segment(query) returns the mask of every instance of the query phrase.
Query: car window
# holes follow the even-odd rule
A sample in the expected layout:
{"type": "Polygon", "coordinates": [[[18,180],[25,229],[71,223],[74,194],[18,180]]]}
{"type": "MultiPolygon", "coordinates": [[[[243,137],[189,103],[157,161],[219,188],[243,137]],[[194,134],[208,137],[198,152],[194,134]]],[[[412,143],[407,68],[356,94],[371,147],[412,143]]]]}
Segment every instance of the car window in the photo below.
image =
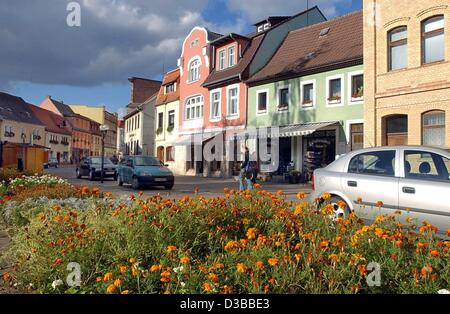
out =
{"type": "Polygon", "coordinates": [[[387,176],[395,177],[395,161],[396,151],[389,151],[369,152],[360,154],[352,158],[350,162],[348,172],[351,173],[387,176]]]}
{"type": "Polygon", "coordinates": [[[404,155],[405,163],[404,167],[405,169],[405,177],[411,179],[434,180],[441,180],[450,181],[450,160],[447,158],[437,154],[429,152],[419,151],[405,151],[405,157],[404,155]]]}
{"type": "Polygon", "coordinates": [[[163,163],[161,161],[153,157],[137,157],[136,156],[135,161],[136,166],[159,166],[163,163]]]}

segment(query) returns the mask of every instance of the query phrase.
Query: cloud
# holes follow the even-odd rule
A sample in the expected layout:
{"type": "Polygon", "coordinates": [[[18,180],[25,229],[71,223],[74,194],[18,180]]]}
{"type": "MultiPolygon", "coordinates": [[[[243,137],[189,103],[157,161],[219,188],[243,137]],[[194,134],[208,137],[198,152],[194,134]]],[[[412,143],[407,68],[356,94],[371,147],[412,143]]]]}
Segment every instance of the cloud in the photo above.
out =
{"type": "Polygon", "coordinates": [[[52,0],[41,1],[25,0],[23,1],[0,1],[0,39],[2,43],[0,53],[0,86],[4,87],[11,86],[11,82],[26,82],[55,85],[92,86],[108,83],[126,82],[128,76],[160,77],[162,70],[175,67],[184,38],[194,26],[201,25],[218,32],[241,31],[245,26],[243,20],[214,23],[206,21],[201,13],[209,0],[182,1],[173,0],[78,0],[81,7],[81,27],[68,27],[66,23],[68,12],[65,8],[70,1],[52,0]]]}
{"type": "MultiPolygon", "coordinates": [[[[287,15],[291,15],[295,12],[300,12],[307,8],[307,0],[284,0],[280,1],[268,0],[229,0],[227,4],[229,9],[232,11],[238,12],[242,14],[252,22],[256,22],[268,16],[287,15]]],[[[309,0],[309,6],[311,7],[317,5],[327,17],[332,17],[336,16],[338,6],[349,6],[353,2],[350,0],[309,0]]]]}

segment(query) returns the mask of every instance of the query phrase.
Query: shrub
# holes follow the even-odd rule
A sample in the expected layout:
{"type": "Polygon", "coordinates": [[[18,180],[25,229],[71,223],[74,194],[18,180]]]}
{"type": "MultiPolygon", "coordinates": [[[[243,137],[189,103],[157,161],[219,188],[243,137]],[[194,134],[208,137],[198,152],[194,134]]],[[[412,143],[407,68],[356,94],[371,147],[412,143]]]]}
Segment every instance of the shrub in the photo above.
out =
{"type": "Polygon", "coordinates": [[[109,199],[101,200],[91,199],[92,204],[85,210],[78,210],[71,204],[58,204],[41,208],[40,213],[31,215],[29,224],[16,230],[7,257],[15,263],[18,287],[34,287],[32,292],[51,293],[312,293],[435,293],[440,289],[449,287],[450,272],[448,262],[450,242],[442,241],[433,237],[435,229],[426,223],[418,233],[396,222],[396,217],[379,216],[373,225],[365,226],[355,215],[332,222],[328,205],[318,212],[306,203],[293,204],[284,201],[282,193],[274,194],[265,191],[239,192],[227,190],[225,196],[211,199],[186,197],[176,202],[156,196],[147,199],[131,196],[128,201],[109,199]],[[71,288],[61,281],[67,277],[67,265],[71,262],[80,263],[82,274],[81,288],[71,288]],[[369,288],[366,283],[367,265],[372,262],[380,263],[382,273],[381,287],[369,288]]]}

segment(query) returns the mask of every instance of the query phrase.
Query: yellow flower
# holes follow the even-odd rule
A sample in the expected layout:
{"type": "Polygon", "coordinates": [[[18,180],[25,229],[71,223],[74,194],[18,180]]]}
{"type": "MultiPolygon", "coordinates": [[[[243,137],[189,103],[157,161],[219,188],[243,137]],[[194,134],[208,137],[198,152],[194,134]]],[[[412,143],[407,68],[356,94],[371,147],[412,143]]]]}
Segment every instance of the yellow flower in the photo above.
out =
{"type": "Polygon", "coordinates": [[[104,276],[103,281],[111,281],[113,278],[113,274],[109,272],[110,273],[106,273],[104,276]]]}
{"type": "Polygon", "coordinates": [[[327,192],[326,192],[322,194],[322,198],[323,200],[327,200],[331,198],[331,194],[327,192]]]}
{"type": "Polygon", "coordinates": [[[126,266],[119,266],[119,269],[122,274],[128,271],[128,267],[126,266]]]}
{"type": "Polygon", "coordinates": [[[120,287],[122,283],[123,282],[119,279],[116,279],[113,284],[117,287],[120,287]]]}
{"type": "Polygon", "coordinates": [[[333,254],[329,255],[329,258],[332,262],[337,263],[339,260],[339,256],[336,254],[333,254]]]}
{"type": "Polygon", "coordinates": [[[117,287],[113,284],[109,285],[107,288],[107,292],[110,293],[114,293],[116,291],[117,287]]]}
{"type": "Polygon", "coordinates": [[[319,245],[319,246],[321,249],[325,249],[328,248],[330,242],[328,241],[321,241],[319,245]]]}
{"type": "Polygon", "coordinates": [[[208,279],[214,281],[212,282],[217,282],[219,279],[218,275],[214,273],[210,273],[209,275],[208,273],[208,279]]]}
{"type": "Polygon", "coordinates": [[[128,295],[129,294],[129,290],[125,290],[120,293],[123,295],[128,295]]]}
{"type": "Polygon", "coordinates": [[[258,261],[256,262],[256,266],[258,269],[262,269],[264,267],[264,263],[262,261],[258,261]]]}
{"type": "Polygon", "coordinates": [[[210,283],[205,282],[203,285],[203,288],[205,292],[209,293],[213,292],[213,289],[210,283]]]}
{"type": "Polygon", "coordinates": [[[167,248],[167,252],[170,253],[174,252],[178,249],[177,248],[176,246],[168,246],[167,248]]]}
{"type": "Polygon", "coordinates": [[[305,203],[301,203],[303,204],[300,204],[295,207],[294,214],[296,216],[300,216],[302,213],[307,204],[305,203]]]}
{"type": "Polygon", "coordinates": [[[279,260],[276,258],[272,258],[268,259],[268,264],[271,266],[275,266],[277,265],[279,260]]]}
{"type": "Polygon", "coordinates": [[[241,273],[245,273],[247,270],[247,266],[243,263],[238,263],[236,267],[237,272],[241,273]]]}
{"type": "Polygon", "coordinates": [[[129,262],[131,263],[129,264],[133,264],[137,261],[136,260],[135,258],[130,258],[129,262]]]}
{"type": "Polygon", "coordinates": [[[188,264],[190,260],[189,259],[188,257],[182,257],[180,260],[181,263],[184,264],[188,264]]]}

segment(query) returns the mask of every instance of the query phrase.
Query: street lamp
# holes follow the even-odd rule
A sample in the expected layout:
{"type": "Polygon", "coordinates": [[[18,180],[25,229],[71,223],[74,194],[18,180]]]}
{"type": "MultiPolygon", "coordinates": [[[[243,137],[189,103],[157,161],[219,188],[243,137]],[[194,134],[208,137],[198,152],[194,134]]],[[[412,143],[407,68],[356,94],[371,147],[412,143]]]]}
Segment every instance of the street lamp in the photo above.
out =
{"type": "Polygon", "coordinates": [[[109,126],[107,125],[102,125],[101,124],[100,129],[102,136],[102,143],[101,158],[102,156],[101,163],[101,182],[103,185],[104,181],[104,160],[105,150],[104,152],[105,144],[105,138],[107,133],[109,129],[109,126]]]}

